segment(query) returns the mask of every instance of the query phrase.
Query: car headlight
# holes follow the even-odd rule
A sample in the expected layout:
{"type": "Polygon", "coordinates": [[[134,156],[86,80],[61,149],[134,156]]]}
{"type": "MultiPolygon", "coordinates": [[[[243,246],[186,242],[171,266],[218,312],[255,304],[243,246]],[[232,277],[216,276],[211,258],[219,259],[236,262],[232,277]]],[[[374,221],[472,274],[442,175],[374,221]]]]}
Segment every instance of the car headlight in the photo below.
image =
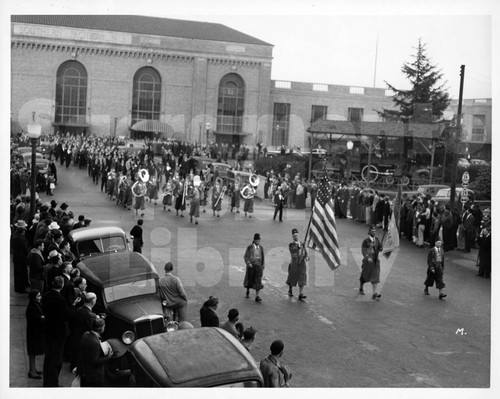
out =
{"type": "Polygon", "coordinates": [[[134,342],[136,337],[135,336],[134,332],[133,332],[129,330],[122,334],[122,340],[126,345],[130,345],[133,341],[134,342]]]}
{"type": "Polygon", "coordinates": [[[178,330],[178,323],[175,321],[171,321],[166,324],[165,329],[166,332],[173,332],[178,330]]]}

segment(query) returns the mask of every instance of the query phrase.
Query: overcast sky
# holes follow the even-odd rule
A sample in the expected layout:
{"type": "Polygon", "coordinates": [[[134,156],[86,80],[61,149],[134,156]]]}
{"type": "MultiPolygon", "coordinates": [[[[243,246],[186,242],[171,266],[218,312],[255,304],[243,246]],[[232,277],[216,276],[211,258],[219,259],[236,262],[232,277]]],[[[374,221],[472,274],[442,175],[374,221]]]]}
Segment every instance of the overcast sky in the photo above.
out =
{"type": "Polygon", "coordinates": [[[466,65],[464,92],[464,98],[492,98],[492,17],[498,8],[495,2],[486,0],[471,1],[467,0],[373,1],[362,0],[340,1],[277,0],[219,1],[190,1],[176,2],[146,0],[136,1],[88,0],[18,1],[8,0],[0,8],[7,7],[10,13],[59,14],[133,14],[221,23],[274,45],[273,54],[272,79],[371,87],[386,87],[385,80],[400,89],[409,88],[409,83],[401,71],[403,64],[411,61],[420,37],[426,45],[428,58],[443,71],[443,82],[452,98],[459,98],[460,65],[466,65]]]}
{"type": "Polygon", "coordinates": [[[293,16],[278,15],[268,16],[205,16],[189,15],[183,17],[196,20],[219,22],[263,40],[274,45],[272,79],[373,87],[386,87],[385,80],[398,88],[409,88],[408,81],[402,73],[401,68],[405,62],[411,62],[420,37],[426,45],[429,58],[442,72],[451,97],[458,98],[459,88],[459,69],[462,64],[466,65],[464,98],[478,98],[491,97],[491,18],[486,16],[337,16],[333,15],[293,16]]]}

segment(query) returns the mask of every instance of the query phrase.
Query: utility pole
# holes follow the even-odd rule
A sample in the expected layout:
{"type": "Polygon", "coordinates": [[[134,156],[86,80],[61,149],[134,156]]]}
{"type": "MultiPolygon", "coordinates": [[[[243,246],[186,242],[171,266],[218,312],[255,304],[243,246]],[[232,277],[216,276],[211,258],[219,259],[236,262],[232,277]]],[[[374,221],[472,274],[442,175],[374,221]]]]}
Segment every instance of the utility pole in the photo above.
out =
{"type": "Polygon", "coordinates": [[[450,207],[454,207],[455,203],[456,184],[457,174],[457,162],[459,147],[461,132],[462,107],[463,89],[465,70],[465,65],[461,65],[460,70],[460,85],[457,117],[456,130],[453,151],[452,171],[451,176],[450,203],[450,207]]]}

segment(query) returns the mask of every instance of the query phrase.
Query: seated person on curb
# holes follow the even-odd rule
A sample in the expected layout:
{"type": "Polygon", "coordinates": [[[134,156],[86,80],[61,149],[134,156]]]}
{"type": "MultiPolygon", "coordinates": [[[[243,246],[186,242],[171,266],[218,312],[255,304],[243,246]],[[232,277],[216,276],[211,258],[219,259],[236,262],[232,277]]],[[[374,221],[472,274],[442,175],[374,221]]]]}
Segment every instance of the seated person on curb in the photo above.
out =
{"type": "Polygon", "coordinates": [[[242,337],[244,328],[242,323],[238,322],[239,318],[239,311],[236,309],[230,309],[228,315],[228,320],[224,324],[220,325],[220,329],[221,328],[232,334],[235,338],[239,339],[242,337]]]}
{"type": "Polygon", "coordinates": [[[248,327],[250,328],[245,329],[243,333],[243,336],[241,342],[245,347],[249,352],[251,347],[251,346],[255,338],[255,333],[256,335],[257,330],[252,327],[248,327]]]}
{"type": "Polygon", "coordinates": [[[185,291],[179,278],[173,275],[172,274],[173,266],[172,262],[167,262],[164,268],[165,274],[159,281],[160,295],[163,301],[164,307],[164,315],[165,317],[169,316],[170,310],[178,311],[178,322],[186,321],[187,305],[187,296],[185,291]]]}

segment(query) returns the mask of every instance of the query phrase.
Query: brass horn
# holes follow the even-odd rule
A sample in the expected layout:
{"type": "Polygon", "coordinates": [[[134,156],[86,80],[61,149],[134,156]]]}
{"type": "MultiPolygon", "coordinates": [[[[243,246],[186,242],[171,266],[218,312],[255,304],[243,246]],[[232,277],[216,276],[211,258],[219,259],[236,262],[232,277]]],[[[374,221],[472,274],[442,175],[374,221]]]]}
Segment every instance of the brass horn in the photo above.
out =
{"type": "Polygon", "coordinates": [[[253,186],[255,187],[259,186],[260,180],[259,176],[255,174],[252,174],[249,179],[249,183],[253,186]]]}
{"type": "Polygon", "coordinates": [[[136,197],[138,197],[145,196],[147,192],[147,186],[145,182],[141,181],[137,181],[131,186],[132,194],[136,197]]]}
{"type": "Polygon", "coordinates": [[[246,199],[250,199],[254,197],[256,191],[252,185],[253,184],[247,184],[240,192],[242,197],[246,200],[246,199]]]}
{"type": "Polygon", "coordinates": [[[150,178],[149,173],[147,169],[142,169],[138,172],[140,180],[145,183],[148,182],[149,178],[150,178]]]}

